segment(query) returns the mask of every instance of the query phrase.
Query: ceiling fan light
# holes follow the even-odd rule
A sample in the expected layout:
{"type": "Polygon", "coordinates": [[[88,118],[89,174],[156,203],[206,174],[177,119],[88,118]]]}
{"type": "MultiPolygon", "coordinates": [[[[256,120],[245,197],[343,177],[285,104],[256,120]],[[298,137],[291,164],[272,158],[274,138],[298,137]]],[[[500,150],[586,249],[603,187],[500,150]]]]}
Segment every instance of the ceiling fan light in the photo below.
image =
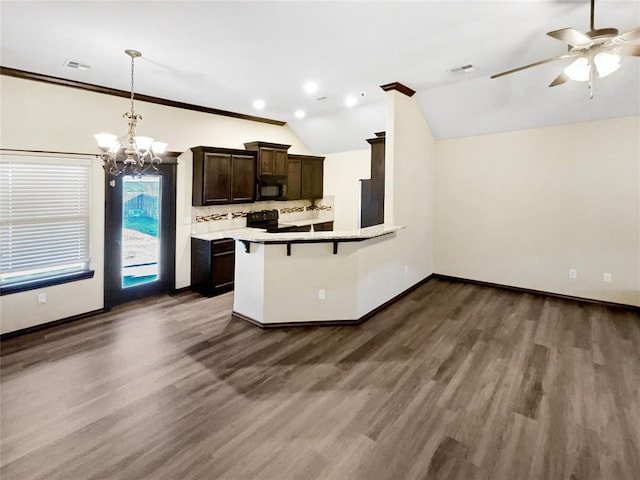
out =
{"type": "Polygon", "coordinates": [[[594,58],[594,62],[597,69],[600,78],[606,77],[617,70],[620,66],[620,55],[612,54],[604,52],[599,52],[594,58]]]}
{"type": "Polygon", "coordinates": [[[589,81],[590,67],[588,59],[584,57],[580,57],[571,64],[564,69],[564,73],[572,80],[577,81],[589,81]]]}

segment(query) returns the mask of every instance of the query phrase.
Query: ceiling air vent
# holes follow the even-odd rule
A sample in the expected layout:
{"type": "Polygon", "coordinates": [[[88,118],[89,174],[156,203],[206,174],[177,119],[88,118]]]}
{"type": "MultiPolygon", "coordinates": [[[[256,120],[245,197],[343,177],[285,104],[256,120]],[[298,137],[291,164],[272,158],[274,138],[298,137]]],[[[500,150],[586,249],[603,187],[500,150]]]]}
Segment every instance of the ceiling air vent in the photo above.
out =
{"type": "Polygon", "coordinates": [[[446,70],[451,75],[459,75],[467,73],[470,73],[475,71],[475,67],[471,64],[466,64],[468,65],[465,65],[446,70]]]}
{"type": "Polygon", "coordinates": [[[79,62],[67,59],[63,64],[64,66],[75,69],[82,70],[89,70],[91,67],[89,65],[83,64],[79,62]]]}

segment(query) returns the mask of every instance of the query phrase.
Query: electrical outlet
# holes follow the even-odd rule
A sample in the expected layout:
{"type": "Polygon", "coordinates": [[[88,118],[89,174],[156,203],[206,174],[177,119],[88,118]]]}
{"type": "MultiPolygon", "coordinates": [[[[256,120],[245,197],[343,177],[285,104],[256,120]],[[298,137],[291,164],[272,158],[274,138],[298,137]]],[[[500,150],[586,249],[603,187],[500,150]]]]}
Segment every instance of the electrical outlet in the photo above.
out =
{"type": "Polygon", "coordinates": [[[37,295],[37,303],[40,304],[46,304],[47,302],[47,294],[45,293],[41,293],[37,295]]]}
{"type": "Polygon", "coordinates": [[[321,300],[325,300],[325,290],[323,289],[319,289],[318,292],[318,299],[321,300]]]}
{"type": "Polygon", "coordinates": [[[573,279],[577,279],[577,270],[575,269],[570,269],[569,272],[569,278],[573,279]]]}
{"type": "Polygon", "coordinates": [[[603,274],[603,281],[606,283],[612,283],[612,274],[607,272],[606,272],[604,273],[603,274]]]}

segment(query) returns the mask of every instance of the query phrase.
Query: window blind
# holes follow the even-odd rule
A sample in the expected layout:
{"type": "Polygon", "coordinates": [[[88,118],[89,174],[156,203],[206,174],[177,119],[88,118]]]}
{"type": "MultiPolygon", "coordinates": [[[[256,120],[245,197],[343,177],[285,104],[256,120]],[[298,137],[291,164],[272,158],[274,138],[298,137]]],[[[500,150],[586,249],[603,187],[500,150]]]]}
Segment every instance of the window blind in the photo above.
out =
{"type": "Polygon", "coordinates": [[[40,279],[46,277],[88,270],[90,261],[89,224],[90,190],[90,159],[10,156],[2,154],[0,158],[0,283],[6,284],[40,279]]]}

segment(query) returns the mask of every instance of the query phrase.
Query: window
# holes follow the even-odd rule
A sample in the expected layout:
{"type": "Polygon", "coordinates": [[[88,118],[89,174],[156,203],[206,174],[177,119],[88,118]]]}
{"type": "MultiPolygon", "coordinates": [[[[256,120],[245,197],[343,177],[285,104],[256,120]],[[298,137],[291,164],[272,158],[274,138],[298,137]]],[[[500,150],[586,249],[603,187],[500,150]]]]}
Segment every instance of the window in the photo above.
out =
{"type": "Polygon", "coordinates": [[[90,199],[90,160],[85,158],[40,157],[0,154],[0,293],[5,294],[90,277],[94,274],[89,271],[90,261],[89,225],[90,199]]]}

